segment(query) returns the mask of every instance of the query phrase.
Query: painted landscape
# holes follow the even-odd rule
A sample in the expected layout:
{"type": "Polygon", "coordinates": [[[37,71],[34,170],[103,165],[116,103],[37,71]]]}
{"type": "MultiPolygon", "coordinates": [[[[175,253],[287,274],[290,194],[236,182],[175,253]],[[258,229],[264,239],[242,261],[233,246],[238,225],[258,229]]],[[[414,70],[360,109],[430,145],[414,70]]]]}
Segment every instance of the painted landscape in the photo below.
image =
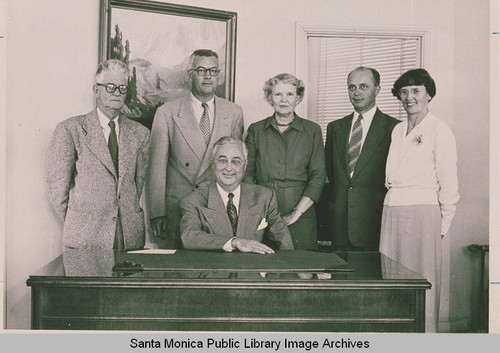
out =
{"type": "MultiPolygon", "coordinates": [[[[110,58],[122,60],[129,65],[131,76],[129,84],[130,90],[127,95],[123,113],[130,118],[150,128],[157,108],[166,102],[172,101],[189,93],[190,89],[190,83],[187,73],[190,55],[194,50],[202,48],[216,51],[219,56],[219,68],[225,68],[225,25],[211,21],[199,19],[190,19],[186,20],[177,16],[165,16],[173,19],[169,26],[162,26],[161,29],[175,28],[175,30],[162,32],[158,30],[151,34],[152,26],[138,25],[146,21],[154,22],[159,20],[158,14],[140,14],[147,17],[141,19],[135,16],[131,26],[128,12],[138,12],[121,10],[123,13],[117,12],[113,19],[115,23],[114,31],[110,39],[110,58]],[[128,28],[129,33],[122,28],[128,28]],[[122,22],[116,20],[120,17],[122,22]],[[148,29],[147,33],[144,28],[148,29]]],[[[220,74],[218,87],[216,92],[217,96],[225,97],[225,74],[223,69],[220,74]]],[[[165,21],[164,14],[160,19],[165,21]]],[[[156,24],[152,28],[158,28],[156,24]]]]}

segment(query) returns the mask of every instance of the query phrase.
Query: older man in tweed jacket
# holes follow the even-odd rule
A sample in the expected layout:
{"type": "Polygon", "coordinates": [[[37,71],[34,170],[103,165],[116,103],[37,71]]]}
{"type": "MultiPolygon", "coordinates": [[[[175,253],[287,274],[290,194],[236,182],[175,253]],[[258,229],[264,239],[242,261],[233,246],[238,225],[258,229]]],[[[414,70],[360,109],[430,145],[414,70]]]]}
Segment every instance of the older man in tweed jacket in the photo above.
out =
{"type": "Polygon", "coordinates": [[[123,106],[128,88],[128,68],[123,62],[116,60],[108,60],[100,65],[96,73],[94,91],[96,96],[97,108],[85,115],[78,116],[62,121],[56,128],[49,149],[47,171],[48,197],[59,219],[64,223],[63,232],[63,246],[67,248],[106,249],[126,250],[144,247],[145,237],[144,213],[139,205],[147,166],[149,146],[149,131],[140,124],[119,115],[120,110],[123,106]]]}

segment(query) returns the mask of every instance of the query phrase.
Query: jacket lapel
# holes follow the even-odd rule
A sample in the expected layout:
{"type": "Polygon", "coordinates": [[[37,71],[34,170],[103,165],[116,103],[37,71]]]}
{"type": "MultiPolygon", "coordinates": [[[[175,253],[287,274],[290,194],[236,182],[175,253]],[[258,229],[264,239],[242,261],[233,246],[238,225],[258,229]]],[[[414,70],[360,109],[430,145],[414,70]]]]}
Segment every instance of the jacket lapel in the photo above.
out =
{"type": "Polygon", "coordinates": [[[206,149],[206,145],[204,141],[204,138],[200,129],[193,111],[190,97],[188,94],[181,102],[179,112],[177,116],[173,116],[173,119],[184,137],[187,143],[191,148],[199,160],[202,161],[204,157],[206,149]]]}
{"type": "Polygon", "coordinates": [[[95,109],[87,115],[82,126],[82,127],[86,134],[83,138],[87,146],[91,151],[103,164],[117,180],[117,176],[105,138],[97,115],[97,111],[95,109]]]}
{"type": "Polygon", "coordinates": [[[339,129],[336,130],[336,134],[337,148],[341,162],[343,168],[347,178],[350,178],[350,173],[348,165],[347,156],[347,152],[349,137],[350,129],[352,122],[353,116],[353,112],[348,118],[343,121],[339,129]]]}
{"type": "MultiPolygon", "coordinates": [[[[200,177],[210,166],[212,161],[211,160],[214,144],[222,137],[227,136],[227,132],[231,132],[231,127],[232,117],[227,114],[227,109],[225,100],[215,97],[215,103],[214,122],[210,141],[206,149],[199,172],[197,177],[200,177]]],[[[203,136],[201,139],[203,140],[203,136]]],[[[201,131],[200,134],[201,137],[201,131]]]]}
{"type": "Polygon", "coordinates": [[[387,122],[381,112],[377,109],[362,148],[361,153],[356,164],[354,171],[353,179],[357,178],[356,177],[371,158],[376,148],[380,143],[383,139],[386,134],[386,128],[387,122]]]}
{"type": "Polygon", "coordinates": [[[137,137],[135,128],[128,118],[124,117],[120,117],[119,120],[120,127],[119,136],[119,176],[118,193],[120,188],[123,178],[130,169],[135,167],[135,160],[137,156],[136,151],[138,150],[140,141],[137,137]]]}
{"type": "Polygon", "coordinates": [[[211,183],[209,187],[208,199],[206,208],[199,208],[209,224],[214,234],[231,235],[233,234],[232,227],[227,214],[226,208],[223,202],[215,183],[211,183]]]}
{"type": "Polygon", "coordinates": [[[236,236],[240,238],[254,239],[254,235],[253,235],[255,224],[258,219],[260,208],[258,204],[256,204],[255,200],[247,185],[243,183],[241,185],[240,203],[238,211],[238,218],[237,231],[236,236]]]}

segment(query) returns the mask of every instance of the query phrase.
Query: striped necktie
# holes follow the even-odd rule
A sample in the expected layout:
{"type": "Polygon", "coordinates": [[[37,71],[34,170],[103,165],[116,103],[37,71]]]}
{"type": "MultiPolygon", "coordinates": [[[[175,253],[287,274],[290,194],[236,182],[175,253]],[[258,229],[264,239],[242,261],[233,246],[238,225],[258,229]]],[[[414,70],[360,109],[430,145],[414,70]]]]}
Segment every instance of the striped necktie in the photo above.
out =
{"type": "Polygon", "coordinates": [[[206,145],[208,145],[210,140],[210,122],[209,111],[207,103],[203,102],[202,105],[204,111],[200,120],[199,125],[205,140],[206,145]]]}
{"type": "Polygon", "coordinates": [[[358,118],[354,124],[349,143],[348,150],[349,169],[351,174],[353,172],[360,153],[362,136],[363,132],[361,122],[363,118],[360,114],[358,118]]]}

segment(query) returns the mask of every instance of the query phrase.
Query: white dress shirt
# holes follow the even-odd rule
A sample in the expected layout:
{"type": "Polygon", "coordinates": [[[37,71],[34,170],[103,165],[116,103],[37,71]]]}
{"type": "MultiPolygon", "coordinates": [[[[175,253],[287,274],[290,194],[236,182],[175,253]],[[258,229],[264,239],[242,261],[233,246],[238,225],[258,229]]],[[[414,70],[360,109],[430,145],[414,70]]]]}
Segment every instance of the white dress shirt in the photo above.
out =
{"type": "MultiPolygon", "coordinates": [[[[241,183],[232,193],[234,194],[233,201],[233,203],[236,208],[237,214],[239,210],[240,197],[241,193],[241,183]]],[[[228,197],[229,192],[225,191],[217,182],[216,184],[218,190],[227,211],[227,204],[229,200],[229,195],[228,197]]],[[[224,251],[229,252],[233,251],[234,249],[231,244],[231,243],[234,238],[233,236],[230,240],[224,244],[223,249],[224,251]]]]}
{"type": "MultiPolygon", "coordinates": [[[[193,110],[199,126],[199,124],[204,112],[204,109],[202,105],[203,102],[199,100],[191,93],[191,97],[193,110]]],[[[210,101],[206,102],[208,106],[210,123],[210,131],[213,131],[215,111],[215,95],[210,101]]]]}
{"type": "MultiPolygon", "coordinates": [[[[110,126],[108,125],[110,121],[110,120],[105,114],[101,112],[99,108],[97,108],[97,114],[101,125],[103,129],[103,133],[106,141],[106,143],[108,143],[111,130],[110,126]]],[[[119,123],[118,115],[111,119],[111,120],[115,121],[115,129],[117,137],[118,142],[119,140],[119,123]]]]}
{"type": "Polygon", "coordinates": [[[441,234],[447,234],[452,220],[454,216],[459,198],[458,188],[456,143],[455,138],[450,128],[443,122],[430,113],[407,135],[408,121],[396,125],[392,133],[392,140],[388,156],[386,168],[386,185],[388,192],[383,203],[388,206],[431,205],[439,205],[441,210],[441,234]]]}

